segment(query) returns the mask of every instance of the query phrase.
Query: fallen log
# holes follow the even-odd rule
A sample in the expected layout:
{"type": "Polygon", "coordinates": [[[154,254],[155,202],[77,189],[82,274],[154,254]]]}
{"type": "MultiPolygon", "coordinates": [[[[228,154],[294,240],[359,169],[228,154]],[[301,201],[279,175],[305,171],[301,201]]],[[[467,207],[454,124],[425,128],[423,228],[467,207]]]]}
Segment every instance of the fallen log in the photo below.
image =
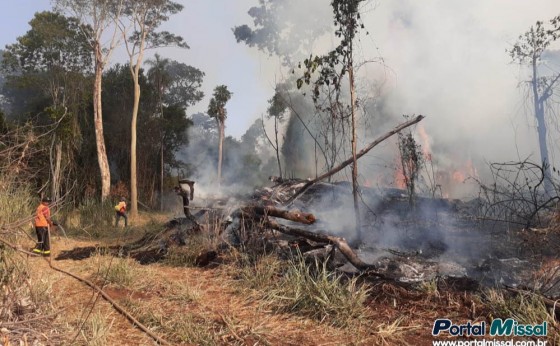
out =
{"type": "MultiPolygon", "coordinates": [[[[408,127],[421,121],[426,117],[422,115],[418,115],[418,116],[397,126],[392,130],[386,133],[378,138],[367,146],[361,150],[356,154],[356,160],[360,158],[366,154],[372,149],[379,144],[390,137],[408,127]]],[[[293,195],[286,203],[286,206],[290,204],[310,187],[316,183],[337,173],[353,162],[353,158],[349,158],[343,162],[338,166],[316,178],[308,182],[293,195]]]]}
{"type": "Polygon", "coordinates": [[[285,210],[276,208],[272,206],[248,206],[243,208],[243,211],[247,213],[252,213],[256,214],[260,216],[270,216],[277,217],[296,222],[308,225],[312,224],[317,220],[313,214],[304,212],[297,210],[285,210]]]}
{"type": "Polygon", "coordinates": [[[368,273],[376,276],[385,278],[385,276],[376,272],[377,269],[374,265],[368,264],[362,261],[348,244],[344,238],[328,235],[322,232],[317,231],[313,232],[301,229],[285,226],[273,221],[269,221],[264,224],[269,228],[274,229],[288,235],[302,237],[313,241],[326,243],[334,245],[348,260],[356,268],[361,271],[367,271],[368,273]]]}

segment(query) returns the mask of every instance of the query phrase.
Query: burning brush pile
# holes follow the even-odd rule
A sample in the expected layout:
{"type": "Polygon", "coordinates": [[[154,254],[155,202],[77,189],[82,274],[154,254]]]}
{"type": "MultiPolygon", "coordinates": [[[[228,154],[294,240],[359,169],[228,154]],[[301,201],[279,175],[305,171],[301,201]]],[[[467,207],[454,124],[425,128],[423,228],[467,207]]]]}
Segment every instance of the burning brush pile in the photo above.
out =
{"type": "MultiPolygon", "coordinates": [[[[333,183],[319,182],[311,184],[306,180],[273,178],[274,185],[256,190],[252,195],[216,200],[203,207],[190,206],[186,212],[187,218],[174,220],[167,226],[165,241],[152,239],[151,244],[158,243],[152,250],[165,256],[166,250],[175,245],[189,245],[188,235],[200,232],[216,232],[214,239],[218,244],[210,255],[202,250],[198,256],[212,260],[220,250],[229,246],[244,248],[259,246],[286,256],[301,253],[306,259],[322,261],[332,270],[388,280],[404,285],[413,285],[442,278],[459,283],[466,289],[481,285],[529,289],[546,295],[552,298],[560,295],[560,271],[558,267],[548,263],[558,247],[560,237],[553,231],[543,233],[534,229],[513,228],[510,224],[489,222],[480,217],[483,201],[476,199],[468,202],[441,198],[416,197],[412,206],[405,190],[362,187],[361,194],[362,210],[358,228],[355,221],[351,186],[348,182],[333,183]]],[[[209,262],[197,259],[198,264],[209,262]]]]}

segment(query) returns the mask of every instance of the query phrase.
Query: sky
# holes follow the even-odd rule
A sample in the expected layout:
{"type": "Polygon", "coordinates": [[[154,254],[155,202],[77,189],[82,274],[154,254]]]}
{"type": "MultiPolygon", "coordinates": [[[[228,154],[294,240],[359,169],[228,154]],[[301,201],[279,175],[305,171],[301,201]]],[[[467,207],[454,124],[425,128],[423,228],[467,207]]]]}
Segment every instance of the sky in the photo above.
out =
{"type": "MultiPolygon", "coordinates": [[[[224,83],[234,95],[228,104],[229,119],[226,134],[237,138],[241,137],[249,126],[266,110],[267,100],[272,96],[274,88],[274,80],[269,80],[270,72],[262,70],[261,62],[268,60],[267,56],[236,42],[231,29],[237,25],[248,23],[251,19],[247,14],[248,9],[259,2],[250,0],[183,0],[177,1],[185,6],[184,10],[165,24],[163,28],[183,36],[191,49],[177,49],[169,48],[158,50],[159,54],[199,68],[206,73],[203,88],[206,98],[188,112],[205,112],[214,87],[224,83]]],[[[11,2],[10,6],[4,5],[0,14],[0,22],[2,26],[0,33],[0,47],[12,43],[29,29],[28,23],[36,12],[50,9],[51,5],[49,0],[2,0],[2,2],[11,2]]],[[[112,63],[126,61],[126,56],[122,49],[114,54],[112,63]]],[[[147,59],[156,52],[147,52],[147,59]]]]}
{"type": "MultiPolygon", "coordinates": [[[[364,90],[382,86],[376,96],[382,98],[390,111],[397,117],[403,114],[423,114],[427,116],[423,124],[433,147],[450,147],[459,143],[464,155],[476,152],[489,159],[535,154],[537,140],[534,134],[534,122],[526,114],[519,83],[526,77],[519,67],[512,64],[506,52],[518,36],[538,20],[547,20],[560,13],[560,0],[474,0],[470,1],[454,0],[381,0],[368,2],[363,15],[365,25],[370,35],[360,37],[358,57],[366,60],[373,56],[382,56],[385,64],[362,68],[360,78],[364,90]]],[[[258,6],[258,0],[179,0],[185,7],[181,13],[172,17],[162,28],[183,36],[190,46],[188,50],[169,48],[159,50],[159,54],[197,67],[206,73],[203,88],[207,97],[189,112],[205,111],[213,88],[224,83],[234,93],[228,105],[228,118],[226,134],[239,138],[252,123],[266,111],[267,101],[273,94],[274,85],[286,72],[281,69],[278,59],[236,42],[232,33],[234,26],[253,22],[247,12],[251,6],[258,6]]],[[[2,8],[0,18],[3,28],[0,34],[0,47],[13,42],[28,29],[28,22],[36,11],[50,9],[50,2],[46,0],[17,0],[2,8]]],[[[303,0],[315,6],[329,6],[328,0],[303,0]]],[[[313,47],[315,55],[324,52],[330,47],[326,44],[313,47]]],[[[116,52],[112,62],[124,61],[124,52],[116,52]]],[[[293,15],[302,13],[300,7],[294,7],[293,15]]]]}

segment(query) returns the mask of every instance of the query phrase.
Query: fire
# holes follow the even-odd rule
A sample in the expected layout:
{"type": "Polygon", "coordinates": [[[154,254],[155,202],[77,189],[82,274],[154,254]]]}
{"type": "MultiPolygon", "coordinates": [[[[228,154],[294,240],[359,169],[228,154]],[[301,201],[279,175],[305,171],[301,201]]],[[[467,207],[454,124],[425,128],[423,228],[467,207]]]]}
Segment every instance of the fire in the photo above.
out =
{"type": "Polygon", "coordinates": [[[457,170],[453,172],[452,177],[453,181],[462,183],[463,182],[464,182],[466,178],[465,174],[461,171],[457,170]]]}
{"type": "MultiPolygon", "coordinates": [[[[478,171],[469,157],[462,159],[463,153],[447,151],[438,156],[432,152],[433,141],[423,125],[419,124],[416,131],[417,140],[421,147],[425,167],[421,170],[420,174],[418,187],[421,188],[426,185],[429,191],[435,191],[441,194],[442,198],[454,198],[462,195],[468,192],[472,183],[469,178],[478,178],[478,171]]],[[[395,160],[392,185],[400,189],[406,189],[406,180],[401,163],[398,156],[395,160]]]]}
{"type": "Polygon", "coordinates": [[[432,159],[431,144],[432,140],[431,140],[422,124],[419,124],[417,129],[421,144],[422,150],[424,157],[427,161],[431,161],[432,159]]]}
{"type": "Polygon", "coordinates": [[[397,188],[402,189],[406,189],[405,177],[403,171],[402,166],[399,164],[397,164],[397,169],[395,170],[394,181],[395,184],[397,188]]]}

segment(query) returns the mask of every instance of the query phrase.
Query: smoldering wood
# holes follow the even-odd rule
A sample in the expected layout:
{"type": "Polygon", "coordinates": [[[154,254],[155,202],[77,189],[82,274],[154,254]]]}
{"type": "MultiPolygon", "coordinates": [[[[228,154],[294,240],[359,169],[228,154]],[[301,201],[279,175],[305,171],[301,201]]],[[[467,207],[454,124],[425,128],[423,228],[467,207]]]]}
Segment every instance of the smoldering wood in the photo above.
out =
{"type": "Polygon", "coordinates": [[[267,221],[264,225],[269,228],[291,236],[302,237],[313,241],[325,243],[333,245],[344,255],[352,265],[362,272],[366,272],[371,275],[385,278],[384,274],[377,273],[377,269],[374,265],[363,262],[352,249],[344,238],[329,235],[320,231],[315,231],[313,232],[288,226],[282,225],[274,221],[267,221]]]}
{"type": "Polygon", "coordinates": [[[179,185],[174,188],[175,192],[182,198],[183,209],[185,217],[191,219],[192,217],[189,208],[189,201],[194,199],[194,186],[195,182],[187,179],[179,179],[179,185]],[[188,185],[189,191],[185,190],[188,185]]]}
{"type": "Polygon", "coordinates": [[[300,211],[295,209],[293,210],[285,210],[281,209],[271,206],[247,206],[243,208],[243,211],[250,214],[252,213],[256,214],[260,216],[270,216],[277,217],[303,224],[309,225],[313,224],[317,220],[313,214],[300,211]]]}
{"type": "MultiPolygon", "coordinates": [[[[356,154],[356,160],[359,159],[366,154],[372,149],[379,144],[402,130],[419,122],[426,117],[422,115],[418,115],[418,116],[401,124],[397,126],[392,130],[384,134],[371,143],[356,154]]],[[[308,182],[301,188],[287,201],[287,205],[291,204],[294,200],[307,190],[310,186],[335,174],[339,172],[343,169],[349,165],[354,161],[353,156],[340,164],[336,167],[318,177],[308,182]]]]}
{"type": "Polygon", "coordinates": [[[187,185],[189,187],[190,193],[190,200],[193,200],[194,198],[194,186],[195,182],[187,179],[180,179],[179,182],[181,188],[186,191],[185,185],[187,185]]]}

